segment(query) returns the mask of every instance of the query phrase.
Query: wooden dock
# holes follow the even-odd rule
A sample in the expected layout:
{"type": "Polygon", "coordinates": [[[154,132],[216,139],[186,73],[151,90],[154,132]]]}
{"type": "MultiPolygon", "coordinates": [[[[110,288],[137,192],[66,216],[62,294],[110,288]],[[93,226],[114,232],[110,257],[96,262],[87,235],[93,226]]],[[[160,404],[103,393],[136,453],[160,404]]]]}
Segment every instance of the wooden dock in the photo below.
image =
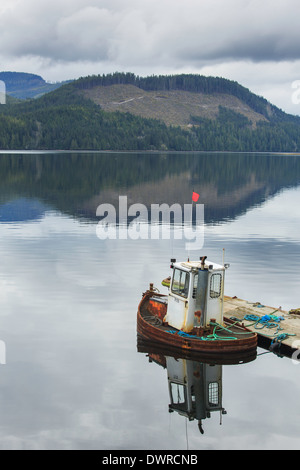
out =
{"type": "Polygon", "coordinates": [[[286,311],[263,305],[257,302],[250,302],[234,297],[224,296],[224,317],[233,321],[237,321],[252,331],[256,332],[258,336],[258,345],[266,349],[270,349],[280,355],[290,357],[292,356],[300,360],[300,315],[290,313],[286,311]],[[293,356],[294,352],[296,356],[293,356]]]}

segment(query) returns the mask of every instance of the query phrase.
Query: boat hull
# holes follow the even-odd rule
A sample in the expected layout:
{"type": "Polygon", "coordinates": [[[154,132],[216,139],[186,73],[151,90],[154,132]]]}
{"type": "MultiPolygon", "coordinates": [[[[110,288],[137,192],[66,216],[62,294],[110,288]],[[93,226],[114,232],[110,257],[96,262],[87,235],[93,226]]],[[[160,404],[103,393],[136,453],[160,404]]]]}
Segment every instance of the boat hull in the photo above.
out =
{"type": "MultiPolygon", "coordinates": [[[[233,329],[226,340],[226,333],[223,339],[204,339],[195,335],[181,335],[181,332],[167,325],[163,324],[164,307],[159,306],[155,313],[155,302],[152,301],[155,296],[156,299],[167,297],[148,290],[143,296],[138,308],[137,317],[137,332],[146,340],[167,346],[174,350],[178,349],[186,352],[198,354],[203,353],[214,355],[216,354],[220,355],[235,354],[256,351],[257,345],[257,337],[256,333],[251,332],[245,328],[234,328],[228,321],[228,328],[233,329]],[[240,337],[236,339],[230,339],[235,333],[239,331],[240,337]]],[[[161,304],[158,300],[157,305],[161,304]]]]}
{"type": "Polygon", "coordinates": [[[257,349],[250,349],[250,351],[245,351],[228,354],[216,353],[212,354],[205,351],[196,352],[191,350],[185,350],[169,346],[162,343],[158,343],[147,339],[137,333],[137,351],[140,353],[147,354],[149,357],[155,355],[162,357],[172,357],[179,360],[179,359],[192,360],[201,363],[227,365],[234,365],[248,363],[254,361],[257,357],[257,349]]]}

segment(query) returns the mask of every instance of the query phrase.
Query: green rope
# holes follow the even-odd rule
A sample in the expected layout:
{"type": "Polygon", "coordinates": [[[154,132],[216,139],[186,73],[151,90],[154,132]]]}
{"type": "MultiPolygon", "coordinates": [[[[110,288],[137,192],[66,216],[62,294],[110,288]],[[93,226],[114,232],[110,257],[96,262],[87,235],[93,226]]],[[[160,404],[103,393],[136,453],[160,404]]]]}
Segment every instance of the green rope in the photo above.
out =
{"type": "MultiPolygon", "coordinates": [[[[214,325],[213,333],[207,336],[198,337],[195,335],[191,335],[185,332],[181,331],[168,330],[169,333],[174,334],[178,333],[177,334],[182,337],[191,338],[196,338],[203,341],[223,341],[236,340],[239,338],[233,337],[224,337],[217,334],[217,330],[225,330],[230,333],[234,333],[231,330],[217,323],[212,323],[211,321],[211,325],[214,325]]],[[[249,332],[245,333],[241,333],[236,333],[239,334],[249,334],[249,332]]]]}
{"type": "MultiPolygon", "coordinates": [[[[224,326],[217,323],[210,322],[211,325],[215,325],[219,327],[221,329],[228,331],[230,333],[234,333],[228,328],[224,327],[224,326]]],[[[235,331],[234,334],[237,335],[249,335],[249,331],[244,331],[238,332],[240,331],[235,331]]],[[[236,325],[238,323],[240,323],[240,320],[236,320],[231,326],[232,327],[236,325]]]]}
{"type": "Polygon", "coordinates": [[[223,329],[231,333],[233,332],[224,327],[216,323],[211,322],[210,324],[213,325],[215,325],[213,330],[212,334],[209,335],[205,337],[201,337],[201,340],[208,341],[214,341],[218,340],[223,341],[233,340],[237,340],[237,338],[235,337],[224,337],[220,336],[216,333],[217,329],[223,329]]]}

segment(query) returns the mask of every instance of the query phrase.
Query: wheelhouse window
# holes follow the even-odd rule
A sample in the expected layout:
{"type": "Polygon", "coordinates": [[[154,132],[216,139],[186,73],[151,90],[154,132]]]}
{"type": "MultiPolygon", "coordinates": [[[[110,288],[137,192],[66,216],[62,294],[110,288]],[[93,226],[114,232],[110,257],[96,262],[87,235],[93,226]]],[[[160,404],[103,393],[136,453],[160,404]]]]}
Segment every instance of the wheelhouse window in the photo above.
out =
{"type": "Polygon", "coordinates": [[[179,269],[175,269],[174,272],[172,284],[172,292],[181,296],[186,297],[188,296],[189,284],[189,278],[190,276],[188,272],[183,271],[179,269]]]}
{"type": "Polygon", "coordinates": [[[194,275],[193,289],[193,293],[192,297],[195,299],[197,294],[198,280],[198,273],[197,273],[195,274],[194,275]]]}
{"type": "Polygon", "coordinates": [[[221,293],[222,279],[222,275],[220,274],[214,274],[211,276],[210,287],[210,297],[212,298],[216,298],[220,297],[221,293]]]}

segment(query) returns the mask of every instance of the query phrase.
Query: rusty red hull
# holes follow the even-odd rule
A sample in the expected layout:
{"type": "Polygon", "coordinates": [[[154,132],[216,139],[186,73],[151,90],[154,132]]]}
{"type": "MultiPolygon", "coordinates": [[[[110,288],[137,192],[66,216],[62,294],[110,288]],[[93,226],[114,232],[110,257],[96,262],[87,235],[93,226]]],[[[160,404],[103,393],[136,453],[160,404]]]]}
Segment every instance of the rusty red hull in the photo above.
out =
{"type": "MultiPolygon", "coordinates": [[[[178,331],[173,328],[163,324],[162,320],[164,315],[164,307],[159,307],[155,313],[155,303],[151,299],[154,295],[152,291],[147,291],[143,296],[138,308],[137,319],[137,331],[144,339],[170,347],[173,349],[177,349],[191,353],[222,354],[233,354],[256,351],[257,345],[257,335],[246,329],[235,328],[242,333],[241,338],[235,339],[212,340],[204,340],[195,335],[181,336],[178,331]]],[[[166,297],[158,294],[154,297],[166,297]]],[[[233,336],[234,332],[233,330],[230,335],[233,336]]]]}

